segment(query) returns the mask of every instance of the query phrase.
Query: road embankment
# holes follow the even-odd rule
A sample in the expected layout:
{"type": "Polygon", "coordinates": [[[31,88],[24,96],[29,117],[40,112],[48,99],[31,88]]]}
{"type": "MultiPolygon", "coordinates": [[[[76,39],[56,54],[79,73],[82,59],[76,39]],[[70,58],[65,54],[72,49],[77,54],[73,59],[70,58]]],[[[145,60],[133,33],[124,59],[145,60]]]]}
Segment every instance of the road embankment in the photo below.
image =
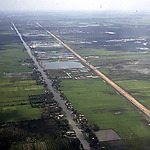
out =
{"type": "Polygon", "coordinates": [[[73,50],[69,47],[57,37],[52,33],[44,28],[43,26],[38,23],[36,23],[37,25],[43,29],[54,38],[58,41],[65,47],[70,51],[79,59],[83,62],[93,70],[104,80],[110,85],[124,97],[128,100],[133,104],[145,114],[149,117],[150,117],[150,110],[149,110],[144,106],[136,100],[129,94],[115,83],[112,81],[101,72],[98,70],[93,66],[89,63],[83,58],[73,50]]]}

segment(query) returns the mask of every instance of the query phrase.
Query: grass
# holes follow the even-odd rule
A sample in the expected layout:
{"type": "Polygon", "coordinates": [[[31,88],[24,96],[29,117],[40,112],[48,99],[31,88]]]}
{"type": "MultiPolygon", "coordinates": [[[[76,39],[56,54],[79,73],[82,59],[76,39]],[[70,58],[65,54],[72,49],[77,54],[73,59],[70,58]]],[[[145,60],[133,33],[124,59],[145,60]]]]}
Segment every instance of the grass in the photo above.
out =
{"type": "Polygon", "coordinates": [[[44,89],[43,85],[36,85],[36,84],[35,80],[18,81],[15,82],[14,80],[12,83],[11,78],[1,78],[0,81],[2,81],[2,83],[0,85],[0,93],[1,97],[0,102],[5,102],[9,101],[10,103],[10,100],[15,101],[23,100],[23,99],[27,100],[28,99],[28,95],[30,95],[32,93],[39,93],[39,94],[43,93],[45,89],[44,89]],[[19,84],[17,83],[22,83],[22,82],[25,84],[19,84]]]}
{"type": "Polygon", "coordinates": [[[21,67],[23,66],[21,65],[25,62],[23,62],[24,60],[29,58],[27,53],[22,51],[22,49],[16,48],[6,48],[5,50],[1,50],[0,53],[0,66],[1,70],[0,71],[0,75],[2,75],[5,73],[3,72],[8,73],[12,73],[27,72],[31,71],[28,66],[21,67]],[[22,62],[19,62],[20,61],[22,62]]]}
{"type": "MultiPolygon", "coordinates": [[[[64,87],[62,88],[65,94],[75,107],[78,111],[86,115],[90,122],[96,123],[103,129],[113,128],[121,137],[129,139],[132,137],[136,137],[138,138],[145,137],[150,135],[150,129],[147,121],[145,124],[142,114],[140,114],[138,109],[128,102],[120,97],[121,96],[116,95],[114,90],[99,80],[79,80],[75,81],[69,80],[63,80],[62,84],[64,87]],[[122,112],[119,114],[115,116],[115,112],[122,112]]],[[[135,52],[126,52],[136,50],[136,47],[129,44],[126,48],[122,47],[120,48],[112,46],[109,48],[104,49],[100,48],[94,48],[93,49],[94,45],[90,46],[83,44],[66,44],[70,47],[77,52],[81,56],[95,55],[99,55],[100,59],[94,62],[94,66],[99,63],[100,68],[106,75],[110,75],[111,77],[116,79],[121,86],[130,91],[134,90],[133,94],[144,103],[144,100],[148,105],[149,95],[149,82],[141,81],[137,82],[138,77],[143,75],[130,73],[122,72],[118,69],[114,72],[110,72],[106,65],[118,64],[117,65],[121,62],[123,66],[122,60],[129,59],[133,60],[138,58],[145,57],[149,57],[149,54],[142,54],[135,52]],[[130,78],[135,79],[132,83],[127,83],[130,78]],[[147,97],[143,99],[142,96],[146,95],[147,97]],[[116,59],[119,62],[115,62],[116,59]],[[105,61],[107,63],[101,63],[105,61]],[[123,80],[123,82],[117,80],[123,80]],[[105,49],[111,50],[109,51],[105,49]]],[[[134,19],[128,18],[121,20],[115,19],[116,16],[112,16],[115,18],[105,23],[111,25],[111,27],[107,27],[107,30],[118,29],[122,29],[117,38],[129,38],[133,37],[137,37],[136,32],[138,30],[134,29],[135,33],[130,33],[130,31],[125,34],[121,33],[126,31],[123,30],[129,31],[125,28],[119,26],[122,25],[128,25],[128,28],[135,28],[129,25],[138,25],[147,24],[148,22],[145,23],[145,20],[141,22],[142,19],[134,19]]],[[[79,34],[59,35],[64,40],[79,40],[83,41],[102,40],[106,38],[110,39],[106,35],[98,36],[96,34],[79,34]]],[[[141,146],[139,140],[135,141],[139,144],[137,149],[142,149],[146,144],[142,143],[141,146]]],[[[94,59],[90,59],[91,63],[94,59]]],[[[57,33],[53,31],[54,34],[58,34],[57,33]]],[[[64,30],[59,28],[60,30],[64,30]]],[[[86,30],[82,30],[86,32],[86,30]]],[[[106,18],[106,16],[103,17],[106,18]]],[[[92,30],[87,30],[92,31],[92,30]]]]}
{"type": "Polygon", "coordinates": [[[0,103],[0,118],[1,122],[11,122],[27,120],[38,119],[41,117],[40,110],[37,108],[31,108],[31,107],[28,100],[28,95],[35,94],[40,94],[44,93],[45,88],[41,85],[36,85],[36,84],[35,80],[16,81],[12,81],[11,78],[1,78],[0,81],[1,81],[0,88],[0,96],[1,94],[0,103]]]}
{"type": "Polygon", "coordinates": [[[109,59],[118,59],[123,58],[121,59],[130,58],[139,58],[146,57],[150,57],[150,55],[148,53],[147,55],[143,54],[144,55],[138,54],[140,55],[133,55],[121,56],[122,55],[119,56],[115,55],[117,56],[112,56],[108,57],[110,56],[106,57],[100,58],[100,60],[109,59]]]}
{"type": "Polygon", "coordinates": [[[117,83],[121,86],[127,89],[127,90],[134,89],[141,89],[142,86],[142,89],[150,89],[150,81],[138,80],[125,80],[123,81],[116,81],[116,83],[117,83]]]}
{"type": "Polygon", "coordinates": [[[88,80],[63,80],[62,83],[63,87],[62,88],[65,94],[79,112],[85,114],[85,115],[88,119],[90,122],[95,123],[102,129],[109,129],[111,128],[115,130],[122,138],[126,138],[128,139],[132,137],[144,137],[149,135],[150,134],[150,130],[148,126],[149,125],[142,122],[143,118],[143,117],[139,112],[139,110],[126,100],[124,99],[120,96],[116,94],[115,90],[99,79],[90,79],[88,80]],[[116,115],[115,112],[120,112],[120,114],[116,115]]]}
{"type": "Polygon", "coordinates": [[[23,45],[21,45],[19,40],[15,32],[10,29],[9,24],[5,24],[5,22],[3,26],[3,24],[0,24],[0,76],[4,75],[4,71],[6,73],[13,73],[26,72],[31,71],[28,66],[21,67],[23,66],[21,65],[25,63],[24,60],[30,58],[27,53],[24,49],[23,45]]]}
{"type": "Polygon", "coordinates": [[[41,94],[45,93],[45,88],[41,85],[36,85],[36,81],[31,79],[31,75],[27,72],[32,72],[32,71],[27,64],[27,66],[21,64],[25,64],[24,60],[29,59],[31,59],[30,58],[22,45],[19,44],[20,42],[16,36],[15,32],[11,31],[11,29],[6,27],[6,28],[0,24],[0,75],[1,76],[0,81],[0,121],[1,123],[8,122],[12,122],[37,119],[41,118],[40,109],[36,108],[32,108],[28,100],[28,95],[35,94],[41,94]]]}
{"type": "Polygon", "coordinates": [[[98,55],[100,56],[99,60],[114,59],[119,59],[132,58],[145,57],[149,57],[150,55],[148,54],[142,54],[135,52],[122,52],[112,51],[108,51],[105,49],[90,49],[90,48],[79,50],[81,51],[76,51],[75,48],[74,49],[79,55],[84,56],[94,55],[98,55]]]}
{"type": "Polygon", "coordinates": [[[149,80],[145,81],[146,80],[124,80],[122,81],[116,81],[116,83],[131,93],[135,99],[136,99],[149,109],[150,109],[150,100],[149,102],[150,96],[150,82],[149,80]]]}
{"type": "MultiPolygon", "coordinates": [[[[83,56],[94,55],[106,56],[113,55],[117,55],[115,56],[120,55],[127,54],[125,55],[130,54],[136,54],[138,53],[130,52],[121,52],[113,51],[109,51],[103,48],[101,49],[96,49],[88,48],[84,49],[84,48],[79,51],[77,51],[78,54],[83,56]]],[[[75,47],[74,50],[76,50],[75,47]]]]}
{"type": "Polygon", "coordinates": [[[22,105],[18,106],[12,106],[0,108],[0,118],[1,122],[16,122],[20,121],[27,120],[39,119],[40,117],[40,110],[37,108],[32,108],[31,105],[22,105]]]}
{"type": "Polygon", "coordinates": [[[66,75],[63,71],[59,70],[51,69],[50,71],[49,69],[49,74],[50,72],[51,76],[57,76],[61,77],[62,76],[66,76],[66,75]]]}

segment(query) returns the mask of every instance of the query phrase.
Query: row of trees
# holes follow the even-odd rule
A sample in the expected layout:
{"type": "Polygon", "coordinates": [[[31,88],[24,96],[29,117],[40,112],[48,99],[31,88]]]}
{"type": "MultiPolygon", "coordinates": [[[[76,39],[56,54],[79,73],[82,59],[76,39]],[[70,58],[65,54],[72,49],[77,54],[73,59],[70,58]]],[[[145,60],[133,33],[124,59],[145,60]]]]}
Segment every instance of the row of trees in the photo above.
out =
{"type": "MultiPolygon", "coordinates": [[[[33,108],[38,107],[41,111],[41,119],[35,120],[30,120],[18,122],[11,122],[3,124],[0,125],[0,148],[1,150],[16,149],[20,149],[20,145],[24,146],[29,149],[30,149],[36,145],[41,145],[39,144],[44,143],[46,149],[63,149],[68,150],[72,149],[73,150],[80,149],[81,145],[80,141],[76,138],[69,138],[64,136],[69,129],[70,131],[70,126],[68,122],[63,116],[62,108],[58,105],[56,101],[54,100],[53,95],[49,90],[45,88],[45,93],[41,94],[34,95],[30,95],[28,96],[29,102],[33,108]]],[[[37,84],[42,84],[46,86],[45,82],[42,77],[39,71],[34,67],[33,66],[34,69],[32,74],[32,78],[36,80],[37,84]]]]}
{"type": "Polygon", "coordinates": [[[76,111],[78,110],[75,110],[73,106],[69,100],[67,98],[61,89],[61,80],[55,79],[57,80],[53,80],[53,87],[55,87],[60,95],[62,99],[63,100],[64,100],[67,107],[71,112],[72,110],[72,114],[75,121],[79,124],[82,129],[85,136],[88,141],[89,142],[92,149],[96,149],[96,150],[100,149],[101,145],[94,132],[97,131],[99,131],[99,127],[95,124],[91,124],[89,123],[87,118],[85,118],[85,116],[80,114],[80,113],[76,111]]]}

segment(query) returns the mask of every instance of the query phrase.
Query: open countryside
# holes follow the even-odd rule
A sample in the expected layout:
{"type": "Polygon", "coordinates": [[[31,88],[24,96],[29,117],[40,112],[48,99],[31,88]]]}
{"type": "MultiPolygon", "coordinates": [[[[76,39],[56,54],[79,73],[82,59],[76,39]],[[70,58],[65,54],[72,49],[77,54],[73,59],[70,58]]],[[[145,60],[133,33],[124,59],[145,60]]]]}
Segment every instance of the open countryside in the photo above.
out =
{"type": "Polygon", "coordinates": [[[4,33],[9,32],[6,37],[2,32],[1,39],[1,59],[1,78],[1,82],[0,86],[1,88],[0,92],[1,96],[0,103],[0,119],[1,123],[0,134],[0,148],[3,149],[53,149],[62,149],[62,147],[65,149],[79,149],[82,145],[76,136],[74,132],[67,121],[64,116],[65,115],[58,103],[54,100],[54,96],[49,90],[41,74],[37,69],[33,61],[29,56],[24,48],[20,42],[13,29],[8,22],[2,21],[1,25],[1,29],[4,33]],[[8,46],[5,44],[7,43],[11,44],[8,46]]]}
{"type": "MultiPolygon", "coordinates": [[[[117,21],[117,16],[112,15],[110,19],[99,16],[93,16],[94,20],[86,16],[78,16],[74,19],[67,14],[59,15],[55,18],[52,14],[48,14],[50,18],[31,18],[34,16],[26,17],[23,19],[19,16],[11,16],[9,24],[4,21],[1,23],[6,24],[5,29],[1,26],[2,32],[9,34],[9,41],[14,40],[9,46],[5,41],[8,37],[3,35],[1,56],[3,58],[0,63],[2,68],[0,72],[1,74],[1,81],[0,85],[1,89],[0,113],[1,123],[13,134],[12,127],[16,128],[17,132],[21,131],[19,136],[25,132],[24,138],[17,143],[15,138],[6,149],[21,149],[21,147],[33,147],[49,149],[62,149],[64,146],[66,150],[74,145],[74,149],[79,149],[86,148],[76,131],[71,128],[65,118],[65,112],[69,111],[73,119],[82,132],[91,149],[119,149],[128,150],[148,149],[150,132],[149,105],[150,92],[149,81],[149,59],[150,55],[149,48],[149,32],[141,32],[145,30],[149,31],[148,25],[148,21],[144,18],[138,16],[134,17],[127,16],[121,20],[117,21]],[[15,31],[16,27],[27,46],[20,41],[15,31]],[[58,94],[61,100],[57,101],[57,97],[47,83],[50,83],[58,94]],[[28,47],[31,49],[31,54],[35,57],[36,61],[28,56],[27,51],[28,47]],[[44,124],[45,130],[41,129],[36,136],[36,130],[44,124]],[[54,125],[57,131],[54,139],[53,135],[54,125]],[[59,145],[53,144],[56,138],[59,145]],[[29,130],[35,126],[35,132],[29,130]],[[124,24],[124,20],[128,20],[128,24],[124,24]],[[41,65],[39,70],[35,64],[41,65]],[[42,74],[38,71],[45,70],[42,74]],[[42,139],[42,131],[44,135],[42,139]],[[46,137],[50,137],[48,141],[46,137]],[[12,54],[12,59],[9,59],[12,54]],[[67,108],[64,112],[64,107],[67,108]],[[25,127],[26,131],[22,128],[25,127]],[[13,122],[13,124],[8,123],[13,122]]],[[[1,137],[6,143],[7,137],[1,137]]],[[[7,131],[0,130],[2,133],[7,131]]]]}
{"type": "MultiPolygon", "coordinates": [[[[84,59],[76,53],[64,43],[51,33],[50,32],[46,30],[46,31],[56,39],[69,50],[75,54],[75,56],[76,56],[87,65],[92,69],[107,82],[121,94],[130,101],[141,110],[149,117],[150,117],[150,111],[142,105],[137,101],[130,95],[122,89],[109,79],[103,74],[95,68],[89,63],[84,59]]],[[[37,23],[41,28],[42,26],[37,23]]]]}

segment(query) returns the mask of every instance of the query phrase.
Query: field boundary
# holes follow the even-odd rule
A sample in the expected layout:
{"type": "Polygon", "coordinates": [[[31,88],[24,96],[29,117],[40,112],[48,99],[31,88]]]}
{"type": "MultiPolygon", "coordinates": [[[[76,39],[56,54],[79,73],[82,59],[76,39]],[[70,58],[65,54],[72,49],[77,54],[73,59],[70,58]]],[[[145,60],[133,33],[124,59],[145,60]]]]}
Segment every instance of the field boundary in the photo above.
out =
{"type": "Polygon", "coordinates": [[[35,23],[44,30],[54,38],[58,41],[65,47],[70,51],[79,59],[83,62],[93,70],[104,80],[110,85],[123,96],[129,101],[133,104],[145,114],[149,117],[150,117],[150,110],[149,110],[144,106],[136,100],[129,94],[124,90],[117,85],[117,84],[112,81],[102,73],[99,71],[92,65],[83,58],[73,50],[69,47],[63,42],[53,34],[49,31],[44,28],[43,26],[38,23],[35,23]]]}

